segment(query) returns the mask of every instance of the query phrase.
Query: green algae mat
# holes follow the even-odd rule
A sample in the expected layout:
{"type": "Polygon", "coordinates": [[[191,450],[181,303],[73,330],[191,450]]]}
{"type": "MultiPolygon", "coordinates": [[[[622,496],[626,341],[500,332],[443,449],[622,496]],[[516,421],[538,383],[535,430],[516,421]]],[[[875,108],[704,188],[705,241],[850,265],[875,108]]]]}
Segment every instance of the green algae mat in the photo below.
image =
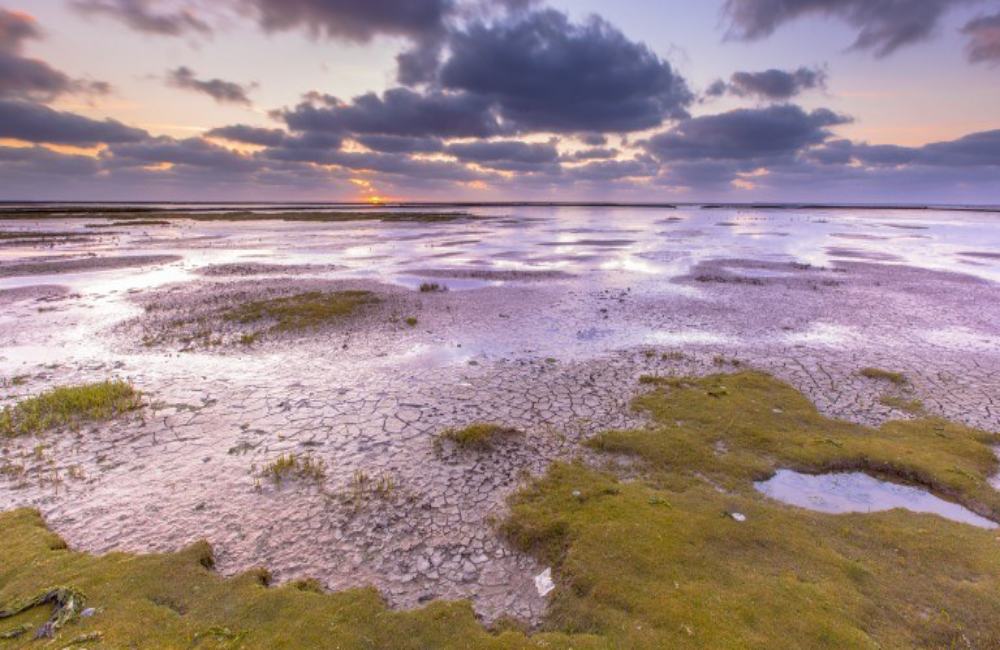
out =
{"type": "Polygon", "coordinates": [[[829,515],[783,505],[756,492],[752,483],[783,467],[813,472],[851,469],[924,487],[993,519],[1000,517],[1000,497],[986,482],[998,465],[989,445],[1000,442],[997,435],[934,419],[891,422],[876,430],[823,417],[798,391],[763,374],[746,372],[693,379],[653,378],[654,389],[634,402],[651,417],[647,428],[603,433],[587,443],[610,460],[606,468],[561,462],[516,494],[500,531],[511,543],[553,565],[557,586],[541,629],[527,632],[508,622],[488,631],[476,619],[468,602],[436,602],[416,611],[389,610],[373,589],[321,593],[312,580],[269,588],[264,570],[224,579],[212,571],[211,549],[203,542],[174,554],[93,556],[68,550],[31,509],[0,514],[0,647],[223,648],[1000,648],[1000,533],[900,510],[871,514],[829,515]]]}

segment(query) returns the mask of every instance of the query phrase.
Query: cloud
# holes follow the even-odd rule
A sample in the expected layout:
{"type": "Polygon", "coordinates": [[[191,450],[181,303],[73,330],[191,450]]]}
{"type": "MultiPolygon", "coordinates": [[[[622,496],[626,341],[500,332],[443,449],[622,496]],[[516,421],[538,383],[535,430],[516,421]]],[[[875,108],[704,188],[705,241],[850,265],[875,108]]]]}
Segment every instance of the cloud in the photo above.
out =
{"type": "Polygon", "coordinates": [[[0,168],[5,179],[28,175],[45,177],[60,176],[88,176],[97,173],[100,168],[99,162],[91,156],[58,153],[42,146],[30,147],[0,147],[0,168]]]}
{"type": "Polygon", "coordinates": [[[230,141],[261,146],[279,146],[286,141],[288,134],[280,129],[271,129],[239,124],[213,128],[204,135],[226,139],[230,141]]]}
{"type": "Polygon", "coordinates": [[[250,87],[216,78],[204,80],[197,78],[194,71],[184,65],[175,69],[168,71],[166,79],[168,84],[174,87],[202,93],[211,97],[219,103],[225,103],[250,105],[251,101],[248,96],[250,87]]]}
{"type": "Polygon", "coordinates": [[[41,39],[41,33],[34,18],[26,13],[15,12],[0,8],[0,50],[9,51],[19,51],[24,42],[30,39],[41,39]]]}
{"type": "Polygon", "coordinates": [[[980,17],[970,21],[962,28],[962,32],[969,37],[966,52],[969,60],[974,63],[985,62],[995,64],[1000,63],[1000,12],[992,15],[980,17]]]}
{"type": "Polygon", "coordinates": [[[75,9],[87,15],[106,16],[118,21],[137,31],[147,34],[165,36],[180,36],[194,33],[203,34],[211,33],[211,27],[190,9],[182,9],[169,13],[157,13],[153,11],[154,0],[73,0],[71,4],[75,9]]]}
{"type": "Polygon", "coordinates": [[[371,150],[388,153],[431,153],[443,151],[444,145],[440,139],[432,137],[413,137],[389,135],[357,135],[356,140],[371,150]]]}
{"type": "Polygon", "coordinates": [[[618,156],[619,150],[612,148],[596,147],[577,151],[564,158],[567,160],[579,161],[586,160],[609,159],[618,156]]]}
{"type": "Polygon", "coordinates": [[[969,134],[954,140],[929,143],[918,147],[909,147],[894,145],[872,145],[865,143],[855,143],[845,140],[832,141],[811,153],[811,157],[824,164],[847,164],[856,161],[865,166],[874,167],[926,166],[946,168],[1000,167],[1000,129],[969,134]]]}
{"type": "Polygon", "coordinates": [[[49,101],[61,95],[70,93],[93,94],[105,94],[110,91],[110,85],[104,82],[73,79],[64,73],[53,68],[46,62],[24,56],[22,50],[28,40],[42,39],[42,33],[33,17],[27,14],[0,9],[0,97],[15,98],[40,101],[49,101]]]}
{"type": "Polygon", "coordinates": [[[61,144],[87,146],[103,143],[126,142],[133,142],[145,139],[148,135],[145,131],[127,126],[117,121],[109,119],[99,121],[72,113],[57,111],[43,105],[25,101],[0,99],[0,138],[10,138],[35,143],[61,144]]]}
{"type": "Polygon", "coordinates": [[[818,109],[808,112],[795,105],[774,105],[763,108],[735,110],[719,114],[695,117],[681,122],[668,131],[655,135],[643,144],[648,151],[662,161],[709,161],[718,160],[751,161],[755,164],[762,164],[784,157],[794,155],[806,147],[821,144],[832,136],[829,127],[847,123],[850,119],[826,109],[818,109]]]}
{"type": "Polygon", "coordinates": [[[729,36],[744,40],[756,40],[769,36],[781,26],[798,18],[815,15],[840,19],[858,31],[852,48],[870,51],[881,57],[886,56],[901,48],[927,39],[933,34],[942,17],[950,9],[970,0],[727,0],[722,11],[730,21],[729,36]]]}
{"type": "Polygon", "coordinates": [[[436,91],[421,93],[405,88],[395,88],[387,91],[381,96],[371,93],[356,97],[349,103],[342,103],[332,97],[312,98],[290,110],[282,111],[277,114],[293,131],[321,131],[345,134],[451,138],[474,137],[488,137],[501,133],[501,127],[487,99],[466,93],[451,93],[436,91]]]}
{"type": "Polygon", "coordinates": [[[710,85],[706,92],[707,96],[717,96],[727,93],[740,97],[753,97],[774,101],[785,101],[807,90],[826,87],[826,73],[823,69],[801,67],[791,72],[773,69],[756,72],[737,72],[732,74],[728,83],[720,80],[710,85]]]}
{"type": "Polygon", "coordinates": [[[444,29],[445,20],[455,6],[452,0],[242,0],[242,4],[252,8],[261,26],[269,32],[303,27],[316,35],[362,42],[366,42],[380,34],[398,35],[419,39],[438,34],[444,29]]]}
{"type": "Polygon", "coordinates": [[[218,172],[245,172],[258,169],[261,165],[252,156],[238,153],[232,150],[219,146],[201,138],[191,138],[179,140],[167,137],[155,137],[136,142],[129,142],[110,145],[102,155],[108,164],[113,167],[155,165],[164,163],[209,169],[218,172]]]}
{"type": "Polygon", "coordinates": [[[465,92],[495,103],[504,120],[523,131],[578,132],[627,132],[657,127],[664,119],[685,117],[692,96],[684,80],[645,45],[628,40],[620,31],[596,16],[580,24],[571,23],[565,14],[552,10],[518,13],[490,23],[473,22],[463,30],[454,32],[449,39],[449,56],[439,72],[439,82],[444,88],[465,92]]]}
{"type": "Polygon", "coordinates": [[[450,144],[444,151],[463,161],[485,164],[504,161],[513,161],[522,163],[533,164],[551,163],[558,159],[558,151],[553,143],[530,143],[513,140],[502,141],[479,141],[450,144]]]}

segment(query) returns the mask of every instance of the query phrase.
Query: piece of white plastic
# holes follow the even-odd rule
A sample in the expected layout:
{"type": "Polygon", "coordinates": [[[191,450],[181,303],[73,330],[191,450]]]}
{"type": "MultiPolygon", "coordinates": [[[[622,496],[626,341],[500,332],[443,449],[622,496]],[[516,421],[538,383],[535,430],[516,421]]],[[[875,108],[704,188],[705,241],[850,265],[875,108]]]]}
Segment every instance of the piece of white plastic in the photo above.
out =
{"type": "Polygon", "coordinates": [[[556,587],[552,579],[551,568],[547,568],[534,578],[536,588],[540,596],[544,597],[556,587]]]}

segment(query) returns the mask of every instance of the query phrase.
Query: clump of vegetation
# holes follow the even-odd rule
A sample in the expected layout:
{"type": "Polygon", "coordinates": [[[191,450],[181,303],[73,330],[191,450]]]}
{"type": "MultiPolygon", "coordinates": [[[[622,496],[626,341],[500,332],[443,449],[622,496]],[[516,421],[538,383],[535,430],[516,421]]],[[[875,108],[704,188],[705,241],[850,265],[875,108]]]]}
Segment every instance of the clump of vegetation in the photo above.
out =
{"type": "Polygon", "coordinates": [[[98,223],[86,224],[86,227],[96,229],[113,227],[134,226],[151,226],[170,225],[170,221],[163,220],[143,219],[132,219],[128,220],[119,220],[108,223],[98,223]]]}
{"type": "Polygon", "coordinates": [[[705,273],[694,276],[694,281],[702,283],[739,284],[751,285],[756,286],[761,286],[765,284],[763,279],[755,277],[749,277],[726,274],[711,274],[705,273]]]}
{"type": "Polygon", "coordinates": [[[444,292],[448,292],[448,287],[444,285],[434,282],[424,282],[419,285],[419,291],[422,293],[444,292]]]}
{"type": "Polygon", "coordinates": [[[916,415],[924,412],[923,403],[917,399],[907,399],[902,397],[889,395],[885,395],[880,398],[880,403],[884,405],[899,411],[916,415]]]}
{"type": "Polygon", "coordinates": [[[265,465],[262,472],[263,476],[270,478],[276,485],[288,480],[305,480],[320,484],[326,479],[326,469],[324,461],[307,454],[303,455],[292,453],[280,454],[276,459],[265,465]]]}
{"type": "Polygon", "coordinates": [[[54,239],[74,239],[88,236],[87,233],[68,231],[63,232],[41,231],[0,231],[0,241],[15,241],[26,240],[30,242],[54,239]]]}
{"type": "Polygon", "coordinates": [[[887,381],[899,386],[907,386],[909,382],[906,376],[902,373],[890,371],[874,367],[864,367],[858,373],[859,375],[870,379],[877,380],[887,381]]]}
{"type": "Polygon", "coordinates": [[[75,428],[85,423],[109,420],[118,415],[142,407],[141,394],[128,382],[116,379],[90,384],[58,387],[4,408],[0,413],[0,435],[11,437],[38,433],[57,428],[75,428]]]}
{"type": "Polygon", "coordinates": [[[331,292],[311,291],[288,296],[252,301],[229,308],[222,312],[222,319],[242,324],[248,324],[269,321],[273,322],[272,331],[285,332],[310,329],[341,320],[354,314],[360,307],[378,302],[377,296],[368,291],[349,290],[331,292]]]}
{"type": "Polygon", "coordinates": [[[516,429],[493,423],[474,423],[461,428],[449,428],[439,433],[435,439],[435,447],[440,450],[442,444],[445,440],[461,450],[489,451],[499,442],[521,433],[516,429]]]}
{"type": "MultiPolygon", "coordinates": [[[[516,630],[492,635],[477,620],[470,603],[437,601],[411,611],[390,610],[376,588],[364,588],[321,594],[295,583],[274,587],[264,585],[255,571],[224,579],[213,571],[212,547],[202,541],[176,553],[141,555],[118,553],[96,556],[69,550],[59,537],[47,530],[37,511],[23,509],[0,514],[0,528],[3,532],[4,562],[0,578],[0,607],[32,598],[52,585],[66,584],[87,595],[87,606],[97,609],[97,615],[76,618],[55,632],[51,647],[60,648],[82,636],[102,632],[101,643],[114,648],[212,648],[233,647],[260,649],[283,647],[306,648],[452,648],[517,649],[538,648],[587,650],[602,647],[598,639],[584,635],[571,639],[559,634],[542,634],[529,638],[516,630]]],[[[32,648],[46,642],[31,639],[52,613],[50,604],[40,604],[4,620],[0,633],[25,626],[29,632],[0,643],[5,648],[32,648]]]]}
{"type": "MultiPolygon", "coordinates": [[[[194,638],[243,647],[540,648],[833,648],[994,647],[1000,636],[1000,564],[995,532],[903,510],[864,514],[829,515],[783,505],[757,492],[752,484],[782,466],[809,471],[854,468],[916,482],[982,512],[1000,513],[1000,496],[986,484],[997,464],[990,447],[998,436],[937,419],[892,422],[875,429],[825,418],[796,390],[763,374],[747,372],[686,379],[667,390],[657,387],[634,403],[652,416],[650,427],[603,433],[591,443],[595,449],[631,454],[637,461],[628,481],[580,463],[559,463],[514,496],[510,517],[499,526],[514,544],[552,565],[556,584],[541,630],[530,636],[516,625],[498,625],[494,635],[479,626],[468,603],[435,602],[414,611],[390,611],[373,588],[319,594],[292,584],[270,589],[255,571],[226,580],[211,572],[211,550],[204,541],[175,554],[92,556],[71,551],[29,509],[0,514],[5,563],[0,575],[0,604],[30,598],[54,584],[68,584],[86,594],[100,616],[76,619],[57,635],[57,648],[69,639],[99,631],[110,647],[190,647],[194,638]]],[[[40,605],[10,618],[11,626],[41,625],[50,614],[40,605]]],[[[354,484],[371,486],[367,475],[354,484]]],[[[29,646],[27,637],[12,647],[29,646]]]]}
{"type": "Polygon", "coordinates": [[[1000,605],[1000,557],[996,553],[995,532],[903,510],[866,514],[830,515],[784,505],[757,492],[752,485],[782,467],[812,472],[854,469],[921,485],[987,515],[1000,516],[1000,496],[986,480],[998,467],[990,446],[998,436],[937,419],[891,422],[877,430],[823,417],[797,390],[764,374],[745,372],[694,379],[638,397],[635,404],[652,416],[652,425],[644,429],[606,432],[590,442],[595,449],[633,455],[639,480],[619,481],[615,475],[578,464],[557,464],[542,478],[517,494],[502,529],[515,545],[552,564],[558,577],[545,626],[547,630],[599,633],[611,647],[827,647],[990,647],[1000,636],[1000,622],[992,615],[1000,605]]]}
{"type": "Polygon", "coordinates": [[[356,507],[373,498],[381,500],[390,499],[396,492],[398,488],[398,483],[396,479],[391,473],[385,472],[372,476],[362,469],[354,471],[352,476],[348,495],[348,500],[354,503],[356,507]]]}
{"type": "Polygon", "coordinates": [[[410,317],[404,318],[404,321],[407,325],[411,327],[415,327],[418,323],[418,319],[415,317],[410,317]]]}
{"type": "Polygon", "coordinates": [[[260,340],[262,336],[262,332],[255,332],[251,333],[245,333],[241,335],[239,341],[241,345],[249,346],[255,344],[260,340]]]}

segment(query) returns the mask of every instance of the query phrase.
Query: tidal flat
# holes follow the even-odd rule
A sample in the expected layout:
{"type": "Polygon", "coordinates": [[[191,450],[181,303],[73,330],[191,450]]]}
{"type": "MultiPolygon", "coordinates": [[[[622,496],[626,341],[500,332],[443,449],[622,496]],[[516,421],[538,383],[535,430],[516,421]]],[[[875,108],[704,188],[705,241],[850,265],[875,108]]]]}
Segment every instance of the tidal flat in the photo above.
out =
{"type": "MultiPolygon", "coordinates": [[[[715,647],[987,647],[1000,641],[996,532],[904,509],[837,514],[781,503],[753,487],[787,470],[810,476],[851,471],[924,491],[989,521],[1000,521],[995,448],[1000,442],[1000,250],[996,213],[956,210],[769,208],[492,206],[369,212],[370,218],[245,208],[217,212],[90,208],[76,214],[23,211],[1,220],[0,273],[0,409],[9,414],[78,386],[127,386],[142,398],[116,417],[46,419],[23,435],[0,435],[0,513],[7,541],[0,542],[0,611],[59,584],[79,591],[96,615],[72,617],[57,633],[64,644],[97,631],[114,647],[137,639],[131,611],[162,623],[163,640],[251,647],[320,640],[331,616],[341,623],[333,634],[346,647],[715,647]],[[539,588],[548,569],[555,589],[539,588]],[[142,585],[131,594],[114,581],[142,585]]],[[[40,626],[77,592],[63,592],[0,621],[0,635],[21,625],[40,626]]],[[[29,632],[9,642],[31,645],[29,632]]]]}

